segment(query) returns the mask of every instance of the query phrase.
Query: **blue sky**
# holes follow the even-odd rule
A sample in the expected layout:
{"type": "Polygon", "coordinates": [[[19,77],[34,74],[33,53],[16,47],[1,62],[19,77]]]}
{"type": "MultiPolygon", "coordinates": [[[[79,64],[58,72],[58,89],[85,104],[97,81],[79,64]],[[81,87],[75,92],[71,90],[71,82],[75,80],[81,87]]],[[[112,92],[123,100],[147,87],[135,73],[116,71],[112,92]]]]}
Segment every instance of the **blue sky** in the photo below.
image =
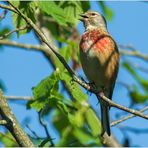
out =
{"type": "MultiPolygon", "coordinates": [[[[4,82],[6,86],[7,90],[4,95],[30,96],[32,96],[31,88],[36,85],[44,78],[51,74],[52,70],[49,64],[41,53],[32,51],[26,51],[21,49],[17,49],[9,47],[3,47],[4,51],[0,51],[0,56],[1,70],[0,77],[4,82]]],[[[110,22],[108,22],[108,29],[111,34],[118,43],[124,45],[131,44],[142,53],[148,54],[147,46],[148,40],[148,6],[147,2],[111,2],[109,1],[105,3],[113,10],[114,14],[113,20],[110,22]]],[[[37,133],[43,136],[45,135],[44,130],[39,126],[38,122],[38,116],[34,110],[26,110],[25,106],[22,105],[25,101],[21,101],[21,103],[14,103],[10,101],[10,105],[19,122],[21,122],[28,116],[32,118],[29,124],[32,129],[38,129],[37,133]]],[[[127,106],[129,105],[129,101],[127,91],[126,89],[117,83],[114,94],[114,101],[120,104],[127,106]]],[[[136,134],[129,132],[126,133],[130,138],[132,145],[148,146],[148,142],[146,138],[148,134],[136,134]]],[[[148,128],[146,120],[136,117],[125,122],[121,125],[126,125],[139,128],[148,128]]],[[[11,40],[23,43],[34,44],[38,44],[32,32],[27,35],[22,36],[18,39],[14,34],[11,40]]],[[[125,81],[130,84],[134,83],[134,79],[129,75],[121,68],[118,77],[117,81],[125,81]]],[[[6,17],[0,24],[2,26],[7,26],[13,29],[12,26],[11,14],[9,12],[6,17]]],[[[113,126],[112,131],[121,143],[123,139],[123,135],[119,129],[113,126]]],[[[99,115],[99,110],[97,105],[97,99],[92,95],[89,100],[89,101],[99,115]]],[[[97,7],[97,2],[91,1],[92,8],[90,9],[101,12],[101,9],[97,7]]],[[[139,60],[132,58],[135,63],[138,63],[144,66],[147,66],[147,63],[145,63],[141,60],[139,60]]],[[[78,28],[81,35],[84,30],[82,23],[78,23],[78,28]]],[[[55,143],[57,139],[58,141],[58,136],[55,130],[52,130],[52,137],[56,137],[55,143]]],[[[121,112],[116,109],[111,109],[111,114],[115,114],[121,112]]],[[[50,120],[51,115],[47,117],[49,121],[50,120]]],[[[51,123],[48,127],[52,128],[51,123]]],[[[29,132],[26,128],[24,129],[29,132]]],[[[116,120],[115,119],[110,120],[116,120]]]]}

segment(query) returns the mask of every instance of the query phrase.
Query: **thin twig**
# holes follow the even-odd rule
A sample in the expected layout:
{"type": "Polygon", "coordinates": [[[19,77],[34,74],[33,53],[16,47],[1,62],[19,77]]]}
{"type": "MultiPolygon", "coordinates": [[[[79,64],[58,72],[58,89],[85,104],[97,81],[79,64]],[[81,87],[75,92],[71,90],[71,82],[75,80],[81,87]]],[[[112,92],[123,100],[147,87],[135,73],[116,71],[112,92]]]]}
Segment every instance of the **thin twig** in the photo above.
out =
{"type": "MultiPolygon", "coordinates": [[[[112,122],[111,125],[112,126],[114,126],[118,124],[131,118],[136,117],[136,115],[132,114],[127,116],[126,116],[118,120],[112,122]]],[[[138,111],[141,112],[141,113],[147,110],[148,110],[148,106],[147,106],[142,109],[138,111]]]]}
{"type": "Polygon", "coordinates": [[[36,132],[32,130],[28,124],[26,126],[30,132],[34,135],[35,138],[39,139],[40,138],[36,133],[36,132]]]}
{"type": "Polygon", "coordinates": [[[30,100],[34,98],[30,96],[9,96],[5,95],[4,97],[8,100],[30,100]]]}
{"type": "Polygon", "coordinates": [[[4,10],[2,14],[0,16],[0,20],[4,19],[8,11],[6,10],[4,10]]]}
{"type": "Polygon", "coordinates": [[[123,55],[125,55],[137,57],[145,61],[148,61],[148,55],[143,54],[137,51],[138,50],[132,51],[131,51],[120,49],[120,53],[123,55]]]}
{"type": "Polygon", "coordinates": [[[125,111],[133,114],[137,116],[141,117],[145,119],[148,119],[148,115],[145,115],[138,111],[133,109],[128,108],[124,106],[118,105],[120,104],[115,103],[109,99],[105,96],[101,94],[99,96],[110,105],[110,106],[115,107],[117,108],[125,111]]]}
{"type": "Polygon", "coordinates": [[[1,40],[7,37],[12,34],[12,33],[17,32],[24,30],[28,28],[28,25],[26,25],[20,28],[17,28],[1,36],[0,35],[0,40],[1,40]]]}
{"type": "Polygon", "coordinates": [[[40,124],[44,127],[48,141],[49,141],[50,138],[51,147],[52,146],[54,146],[53,139],[53,137],[52,139],[48,131],[48,129],[46,124],[42,119],[42,110],[43,112],[42,108],[39,112],[39,118],[40,124]]]}
{"type": "Polygon", "coordinates": [[[120,126],[117,127],[121,129],[121,130],[128,131],[132,132],[136,134],[143,133],[148,133],[148,129],[147,128],[145,129],[138,129],[133,127],[125,126],[120,125],[120,126]]]}
{"type": "Polygon", "coordinates": [[[12,11],[13,12],[17,13],[17,11],[13,8],[9,6],[1,4],[0,3],[0,8],[1,8],[12,11]]]}
{"type": "Polygon", "coordinates": [[[41,51],[45,52],[49,54],[50,53],[49,48],[46,48],[42,46],[37,45],[25,44],[19,43],[14,41],[6,40],[0,40],[0,45],[5,45],[19,48],[20,47],[21,48],[30,50],[30,49],[34,50],[41,51]]]}

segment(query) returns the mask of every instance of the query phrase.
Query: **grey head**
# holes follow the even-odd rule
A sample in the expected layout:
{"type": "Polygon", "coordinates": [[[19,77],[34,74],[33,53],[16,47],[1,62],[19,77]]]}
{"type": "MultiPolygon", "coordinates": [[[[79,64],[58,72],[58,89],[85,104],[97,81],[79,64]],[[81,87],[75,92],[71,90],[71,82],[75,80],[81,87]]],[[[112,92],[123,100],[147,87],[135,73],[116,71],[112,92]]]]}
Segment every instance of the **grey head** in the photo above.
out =
{"type": "Polygon", "coordinates": [[[80,14],[81,17],[80,22],[81,20],[84,24],[86,30],[96,29],[95,28],[97,29],[98,28],[104,29],[102,30],[107,31],[107,24],[105,19],[100,13],[93,11],[88,11],[82,14],[80,14]]]}

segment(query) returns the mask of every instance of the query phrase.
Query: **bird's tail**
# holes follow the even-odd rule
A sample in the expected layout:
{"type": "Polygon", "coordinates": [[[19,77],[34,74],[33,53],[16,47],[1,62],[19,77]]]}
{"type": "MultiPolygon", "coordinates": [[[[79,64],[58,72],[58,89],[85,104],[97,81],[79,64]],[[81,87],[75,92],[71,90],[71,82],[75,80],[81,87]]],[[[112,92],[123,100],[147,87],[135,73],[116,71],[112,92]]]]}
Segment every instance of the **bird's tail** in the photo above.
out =
{"type": "Polygon", "coordinates": [[[111,135],[110,124],[109,108],[109,107],[105,102],[100,99],[101,114],[101,120],[103,131],[104,134],[105,132],[110,136],[111,135]]]}

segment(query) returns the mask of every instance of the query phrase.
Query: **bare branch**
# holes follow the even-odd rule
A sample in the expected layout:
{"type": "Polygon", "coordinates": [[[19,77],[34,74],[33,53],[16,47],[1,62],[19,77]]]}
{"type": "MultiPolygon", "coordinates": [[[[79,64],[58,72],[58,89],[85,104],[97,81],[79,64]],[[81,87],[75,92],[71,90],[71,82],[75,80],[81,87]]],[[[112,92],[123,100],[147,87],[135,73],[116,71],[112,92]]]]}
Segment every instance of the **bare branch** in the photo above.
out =
{"type": "Polygon", "coordinates": [[[7,13],[7,10],[4,10],[2,14],[0,16],[0,20],[4,19],[7,13]]]}
{"type": "Polygon", "coordinates": [[[0,8],[1,8],[12,11],[13,12],[17,13],[17,11],[13,8],[9,6],[1,4],[0,3],[0,8]]]}
{"type": "MultiPolygon", "coordinates": [[[[112,122],[111,125],[112,126],[114,126],[118,124],[131,118],[136,117],[136,115],[132,114],[130,115],[129,115],[118,120],[112,122]]],[[[148,110],[148,106],[147,106],[142,109],[138,111],[141,112],[141,113],[147,110],[148,110]]]]}
{"type": "Polygon", "coordinates": [[[145,115],[138,111],[133,109],[128,108],[124,106],[118,105],[120,104],[115,103],[109,99],[105,96],[100,93],[99,96],[100,97],[110,105],[110,106],[115,107],[122,110],[130,113],[137,116],[141,117],[145,119],[148,119],[148,115],[145,115]]]}
{"type": "Polygon", "coordinates": [[[21,48],[25,49],[32,50],[42,51],[47,53],[50,54],[50,50],[49,49],[42,46],[27,44],[22,44],[14,41],[6,40],[0,40],[0,45],[5,45],[13,47],[21,48]]]}
{"type": "Polygon", "coordinates": [[[28,25],[26,25],[20,28],[17,28],[1,36],[0,35],[0,40],[1,40],[7,37],[12,34],[12,33],[17,32],[24,30],[28,28],[28,25]]]}
{"type": "Polygon", "coordinates": [[[143,129],[140,129],[132,127],[120,125],[120,126],[117,127],[119,128],[123,131],[124,129],[124,131],[128,131],[132,132],[136,134],[140,133],[144,133],[147,134],[148,133],[148,129],[147,128],[143,129]]]}
{"type": "Polygon", "coordinates": [[[43,122],[42,117],[42,109],[39,113],[39,119],[40,123],[43,127],[45,130],[48,141],[46,142],[50,141],[52,147],[53,145],[54,147],[54,144],[52,140],[55,138],[51,138],[50,134],[49,134],[47,126],[45,122],[43,122]]]}
{"type": "Polygon", "coordinates": [[[4,97],[8,100],[29,100],[34,99],[30,96],[9,96],[5,95],[4,97]]]}
{"type": "Polygon", "coordinates": [[[26,147],[30,147],[34,146],[30,139],[29,138],[24,131],[23,131],[15,117],[7,103],[6,99],[4,97],[1,91],[0,92],[0,115],[1,115],[3,120],[6,120],[7,124],[5,124],[5,126],[11,133],[16,140],[20,147],[21,146],[26,147]]]}
{"type": "Polygon", "coordinates": [[[119,49],[121,50],[119,50],[121,54],[131,56],[137,57],[143,60],[148,61],[148,55],[143,54],[141,53],[132,46],[130,45],[119,45],[119,49]],[[124,50],[126,49],[127,49],[127,48],[131,50],[130,51],[128,50],[124,50]]]}

